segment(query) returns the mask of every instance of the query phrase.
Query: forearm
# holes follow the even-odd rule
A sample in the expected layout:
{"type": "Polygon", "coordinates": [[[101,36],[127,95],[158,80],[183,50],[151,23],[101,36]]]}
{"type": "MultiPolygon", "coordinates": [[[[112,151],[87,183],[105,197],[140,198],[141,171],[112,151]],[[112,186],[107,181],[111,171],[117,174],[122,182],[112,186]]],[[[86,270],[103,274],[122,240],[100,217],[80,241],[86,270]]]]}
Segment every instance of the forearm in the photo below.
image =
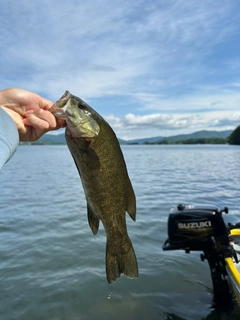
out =
{"type": "Polygon", "coordinates": [[[12,157],[16,150],[18,146],[19,142],[19,136],[17,128],[15,123],[11,117],[0,107],[0,170],[4,164],[12,157]]]}

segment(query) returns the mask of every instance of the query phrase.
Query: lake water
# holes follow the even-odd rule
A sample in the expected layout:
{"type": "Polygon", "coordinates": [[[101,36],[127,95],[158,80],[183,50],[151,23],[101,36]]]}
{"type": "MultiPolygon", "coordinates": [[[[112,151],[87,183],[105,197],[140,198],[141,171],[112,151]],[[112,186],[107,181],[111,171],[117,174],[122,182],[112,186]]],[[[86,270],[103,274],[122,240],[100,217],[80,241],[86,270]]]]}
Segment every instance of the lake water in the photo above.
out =
{"type": "Polygon", "coordinates": [[[231,310],[219,310],[212,307],[212,286],[208,264],[200,260],[200,253],[186,254],[182,251],[162,252],[162,246],[167,236],[167,221],[169,210],[180,203],[215,204],[219,207],[229,206],[230,214],[225,216],[226,222],[240,222],[240,147],[211,145],[207,146],[176,146],[122,146],[129,173],[137,198],[137,222],[133,221],[127,216],[128,232],[133,242],[139,265],[139,279],[132,280],[122,276],[115,284],[108,285],[105,275],[105,234],[102,224],[97,235],[93,235],[88,225],[86,211],[86,203],[78,173],[70,154],[66,146],[20,146],[14,156],[4,167],[0,174],[0,319],[39,320],[132,319],[197,320],[233,320],[240,319],[240,310],[234,298],[231,310]]]}

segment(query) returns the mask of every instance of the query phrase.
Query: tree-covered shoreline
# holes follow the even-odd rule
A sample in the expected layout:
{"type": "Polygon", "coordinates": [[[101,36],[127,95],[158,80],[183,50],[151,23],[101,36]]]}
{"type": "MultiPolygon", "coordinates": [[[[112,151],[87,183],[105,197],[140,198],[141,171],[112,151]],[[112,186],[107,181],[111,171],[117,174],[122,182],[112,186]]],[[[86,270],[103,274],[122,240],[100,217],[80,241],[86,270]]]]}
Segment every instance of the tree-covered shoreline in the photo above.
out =
{"type": "Polygon", "coordinates": [[[158,141],[154,142],[146,142],[142,144],[152,144],[150,145],[156,144],[160,145],[173,144],[228,144],[227,139],[221,138],[216,137],[216,138],[194,138],[182,140],[175,141],[163,140],[158,141]]]}

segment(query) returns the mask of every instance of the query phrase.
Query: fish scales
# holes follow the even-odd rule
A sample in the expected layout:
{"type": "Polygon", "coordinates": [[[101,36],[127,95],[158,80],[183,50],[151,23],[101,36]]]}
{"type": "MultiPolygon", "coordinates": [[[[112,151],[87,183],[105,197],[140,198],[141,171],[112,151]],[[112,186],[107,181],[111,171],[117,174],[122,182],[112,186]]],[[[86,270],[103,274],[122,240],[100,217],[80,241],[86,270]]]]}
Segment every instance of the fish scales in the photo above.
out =
{"type": "Polygon", "coordinates": [[[75,163],[80,175],[87,202],[88,221],[93,233],[96,234],[99,226],[99,220],[101,220],[105,229],[107,238],[106,251],[106,269],[107,281],[110,283],[117,280],[122,273],[131,278],[138,278],[138,267],[136,258],[132,244],[127,232],[126,219],[126,211],[134,221],[136,217],[136,201],[135,196],[121,149],[115,133],[106,121],[94,110],[81,99],[66,92],[60,100],[52,107],[52,113],[67,120],[67,127],[65,133],[67,145],[74,159],[75,163]],[[72,120],[73,111],[77,109],[85,112],[88,117],[87,132],[83,127],[83,123],[75,121],[74,126],[72,120]],[[59,108],[66,107],[64,114],[59,115],[59,108]],[[90,127],[94,133],[89,132],[90,127]],[[68,118],[66,118],[66,113],[69,113],[68,118]],[[64,105],[64,98],[67,102],[64,105]]]}

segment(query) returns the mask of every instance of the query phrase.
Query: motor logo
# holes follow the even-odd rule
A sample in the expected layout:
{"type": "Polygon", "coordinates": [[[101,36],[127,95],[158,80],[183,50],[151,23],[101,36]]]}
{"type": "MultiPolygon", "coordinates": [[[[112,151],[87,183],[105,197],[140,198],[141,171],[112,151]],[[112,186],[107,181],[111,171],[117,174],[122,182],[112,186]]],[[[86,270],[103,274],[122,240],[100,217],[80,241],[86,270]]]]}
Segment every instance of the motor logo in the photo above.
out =
{"type": "Polygon", "coordinates": [[[211,221],[207,220],[206,221],[194,222],[182,223],[178,223],[178,229],[195,229],[204,228],[208,228],[212,227],[211,221]]]}

